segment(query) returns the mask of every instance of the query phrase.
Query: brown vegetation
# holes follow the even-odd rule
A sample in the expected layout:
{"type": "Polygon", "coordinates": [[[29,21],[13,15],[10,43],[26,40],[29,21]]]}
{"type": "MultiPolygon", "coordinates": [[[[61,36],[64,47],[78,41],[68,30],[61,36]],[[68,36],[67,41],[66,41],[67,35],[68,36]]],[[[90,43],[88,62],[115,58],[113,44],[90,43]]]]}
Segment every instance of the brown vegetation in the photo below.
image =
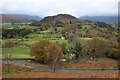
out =
{"type": "Polygon", "coordinates": [[[72,64],[64,66],[64,68],[77,69],[99,69],[103,68],[103,64],[104,66],[104,68],[118,68],[118,64],[116,60],[111,59],[107,58],[99,58],[101,59],[96,60],[98,59],[94,60],[92,60],[84,62],[80,62],[75,64],[72,64]]]}
{"type": "Polygon", "coordinates": [[[27,20],[13,16],[3,15],[5,14],[0,14],[1,17],[2,15],[2,19],[0,19],[0,23],[8,23],[13,21],[18,22],[32,22],[29,20],[27,20]]]}
{"type": "Polygon", "coordinates": [[[31,72],[31,73],[24,75],[25,74],[11,75],[3,75],[3,78],[118,78],[118,73],[117,72],[105,73],[96,73],[98,72],[89,73],[83,72],[85,73],[73,73],[59,72],[40,72],[34,73],[36,72],[31,72]]]}

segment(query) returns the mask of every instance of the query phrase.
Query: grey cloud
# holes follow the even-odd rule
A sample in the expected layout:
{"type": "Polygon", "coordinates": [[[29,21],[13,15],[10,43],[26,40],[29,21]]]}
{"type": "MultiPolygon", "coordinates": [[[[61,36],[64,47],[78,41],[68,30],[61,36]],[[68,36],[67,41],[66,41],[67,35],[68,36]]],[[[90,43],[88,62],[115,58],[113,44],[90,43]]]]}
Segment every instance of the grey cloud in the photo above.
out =
{"type": "Polygon", "coordinates": [[[117,15],[118,1],[120,0],[2,0],[0,4],[0,7],[2,7],[2,11],[0,8],[0,12],[4,13],[13,14],[24,14],[35,15],[42,16],[55,15],[61,13],[65,14],[69,14],[73,15],[77,17],[87,15],[97,16],[98,15],[117,15]]]}

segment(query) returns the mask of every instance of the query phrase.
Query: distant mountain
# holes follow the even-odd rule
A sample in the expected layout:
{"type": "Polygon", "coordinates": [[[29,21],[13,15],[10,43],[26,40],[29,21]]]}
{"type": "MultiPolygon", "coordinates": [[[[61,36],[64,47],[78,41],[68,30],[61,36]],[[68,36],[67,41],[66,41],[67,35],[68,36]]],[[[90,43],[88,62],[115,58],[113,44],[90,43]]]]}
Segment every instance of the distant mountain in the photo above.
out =
{"type": "Polygon", "coordinates": [[[0,23],[8,23],[13,22],[20,23],[24,23],[33,22],[30,20],[28,20],[20,18],[15,16],[11,16],[3,14],[0,14],[0,15],[2,18],[1,20],[0,18],[0,23]]]}
{"type": "Polygon", "coordinates": [[[5,14],[7,15],[14,16],[25,19],[31,20],[40,21],[42,18],[38,16],[34,16],[23,14],[5,14]]]}
{"type": "Polygon", "coordinates": [[[109,24],[118,23],[118,17],[116,16],[81,16],[83,17],[79,17],[79,19],[92,21],[97,22],[104,22],[109,24]]]}

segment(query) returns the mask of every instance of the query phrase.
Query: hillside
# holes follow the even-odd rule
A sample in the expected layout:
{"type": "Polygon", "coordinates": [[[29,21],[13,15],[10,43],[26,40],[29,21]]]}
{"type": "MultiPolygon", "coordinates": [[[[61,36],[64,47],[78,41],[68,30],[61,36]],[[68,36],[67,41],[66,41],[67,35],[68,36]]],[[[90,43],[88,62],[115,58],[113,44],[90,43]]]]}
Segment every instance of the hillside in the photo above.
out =
{"type": "Polygon", "coordinates": [[[88,24],[93,22],[89,22],[82,20],[80,20],[75,17],[68,14],[57,14],[59,15],[52,16],[48,16],[42,19],[41,21],[32,23],[31,25],[36,26],[43,26],[48,28],[49,27],[69,27],[67,26],[71,27],[75,27],[76,25],[79,26],[82,24],[88,24]]]}
{"type": "Polygon", "coordinates": [[[21,23],[25,23],[32,22],[32,21],[20,18],[13,16],[6,15],[2,14],[0,14],[1,17],[2,15],[2,20],[0,20],[0,23],[8,23],[12,22],[21,23]]]}
{"type": "MultiPolygon", "coordinates": [[[[68,40],[72,40],[72,37],[74,40],[74,37],[84,37],[88,38],[97,37],[101,37],[110,38],[111,34],[113,36],[117,34],[117,32],[116,25],[107,24],[103,22],[93,22],[85,20],[80,20],[73,16],[68,14],[57,14],[59,15],[52,16],[48,16],[44,18],[40,21],[38,22],[34,22],[29,25],[34,26],[40,26],[40,30],[42,30],[43,31],[49,29],[47,28],[56,27],[54,28],[60,27],[64,28],[67,33],[64,32],[64,30],[62,34],[66,34],[68,35],[64,35],[68,38],[70,39],[68,40]]],[[[55,29],[56,31],[58,30],[56,29],[55,29]]],[[[115,38],[114,38],[115,40],[117,39],[115,38]]]]}
{"type": "Polygon", "coordinates": [[[30,20],[40,21],[42,18],[38,16],[34,16],[23,14],[7,14],[5,15],[14,16],[25,19],[30,20]]]}
{"type": "Polygon", "coordinates": [[[79,19],[86,20],[88,20],[96,22],[103,22],[111,24],[116,23],[118,23],[118,17],[116,16],[81,16],[83,17],[79,17],[79,19]]]}

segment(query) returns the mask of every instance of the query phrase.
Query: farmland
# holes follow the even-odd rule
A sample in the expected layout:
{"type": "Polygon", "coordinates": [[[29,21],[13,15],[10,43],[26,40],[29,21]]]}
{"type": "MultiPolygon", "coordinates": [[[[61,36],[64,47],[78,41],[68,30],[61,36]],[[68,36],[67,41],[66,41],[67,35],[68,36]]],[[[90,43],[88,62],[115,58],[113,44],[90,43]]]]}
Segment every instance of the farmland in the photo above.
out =
{"type": "Polygon", "coordinates": [[[65,15],[59,14],[61,15],[54,16],[50,16],[46,17],[42,20],[37,22],[27,23],[17,23],[13,24],[7,23],[2,24],[4,25],[2,32],[2,51],[3,55],[2,59],[4,59],[3,66],[3,73],[2,73],[4,78],[14,78],[12,77],[18,78],[22,77],[23,78],[62,78],[60,77],[67,78],[109,78],[114,77],[112,78],[117,78],[118,63],[117,58],[118,60],[118,49],[119,51],[116,35],[118,34],[115,29],[111,28],[111,26],[107,24],[103,24],[102,26],[98,23],[92,22],[82,21],[70,15],[65,15]],[[11,59],[17,59],[10,62],[13,64],[6,63],[7,59],[13,60],[11,59]],[[8,71],[7,67],[9,68],[10,65],[11,67],[11,71],[8,71]],[[113,32],[110,31],[113,30],[113,32]],[[32,75],[35,74],[35,76],[32,75]],[[111,71],[109,72],[106,71],[111,71]]]}

